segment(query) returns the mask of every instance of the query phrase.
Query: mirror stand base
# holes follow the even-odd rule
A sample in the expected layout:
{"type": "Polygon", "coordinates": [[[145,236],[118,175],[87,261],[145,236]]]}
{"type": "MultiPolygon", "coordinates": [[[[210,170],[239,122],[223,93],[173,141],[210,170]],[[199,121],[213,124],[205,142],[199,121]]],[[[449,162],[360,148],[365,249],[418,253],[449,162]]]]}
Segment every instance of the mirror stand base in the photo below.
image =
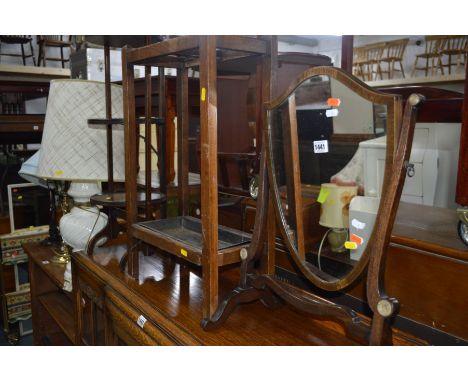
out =
{"type": "Polygon", "coordinates": [[[256,289],[252,287],[236,287],[229,295],[219,306],[215,313],[211,319],[204,319],[201,321],[201,325],[204,330],[211,330],[217,328],[223,324],[228,318],[235,308],[240,304],[252,302],[261,299],[264,292],[256,289]]]}
{"type": "Polygon", "coordinates": [[[341,324],[349,336],[365,343],[369,341],[370,333],[370,329],[368,325],[362,321],[355,311],[347,307],[329,302],[297,288],[278,279],[273,275],[261,274],[263,275],[249,275],[246,287],[236,287],[220,305],[211,319],[206,319],[202,320],[201,325],[204,330],[212,330],[221,326],[229,317],[238,305],[252,302],[259,300],[267,307],[273,309],[277,308],[285,303],[298,310],[303,311],[319,319],[329,319],[337,322],[341,324]]]}
{"type": "Polygon", "coordinates": [[[263,274],[250,281],[255,288],[264,291],[271,290],[277,296],[287,304],[300,311],[305,312],[318,319],[329,319],[337,322],[342,325],[347,335],[364,343],[369,341],[370,333],[370,329],[368,325],[362,321],[355,311],[347,307],[333,303],[284,282],[273,275],[269,275],[263,274]]]}

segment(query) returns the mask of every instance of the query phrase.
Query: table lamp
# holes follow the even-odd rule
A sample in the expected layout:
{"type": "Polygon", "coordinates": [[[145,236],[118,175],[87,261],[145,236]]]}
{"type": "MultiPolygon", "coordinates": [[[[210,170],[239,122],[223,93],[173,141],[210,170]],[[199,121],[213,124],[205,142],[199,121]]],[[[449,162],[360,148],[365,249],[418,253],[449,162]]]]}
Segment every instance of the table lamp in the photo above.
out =
{"type": "Polygon", "coordinates": [[[322,183],[318,200],[321,204],[321,208],[319,224],[330,229],[328,234],[328,238],[331,250],[338,253],[346,251],[344,244],[348,237],[349,217],[349,206],[351,199],[357,194],[358,186],[344,186],[333,183],[322,183]]]}
{"type": "MultiPolygon", "coordinates": [[[[89,200],[92,195],[101,193],[101,182],[108,180],[107,165],[107,146],[105,126],[88,125],[88,119],[104,119],[106,115],[105,86],[103,82],[80,80],[55,80],[51,81],[37,174],[42,178],[66,181],[71,181],[67,194],[74,199],[74,206],[70,212],[64,215],[60,221],[60,230],[63,240],[75,251],[84,250],[91,238],[107,224],[107,215],[100,213],[99,209],[90,205],[89,200]]],[[[113,173],[115,181],[124,181],[124,149],[123,126],[117,124],[113,130],[113,156],[114,160],[113,173]]],[[[121,86],[112,85],[112,115],[116,118],[123,118],[123,95],[121,86]]],[[[67,262],[66,255],[62,262],[67,262]]]]}

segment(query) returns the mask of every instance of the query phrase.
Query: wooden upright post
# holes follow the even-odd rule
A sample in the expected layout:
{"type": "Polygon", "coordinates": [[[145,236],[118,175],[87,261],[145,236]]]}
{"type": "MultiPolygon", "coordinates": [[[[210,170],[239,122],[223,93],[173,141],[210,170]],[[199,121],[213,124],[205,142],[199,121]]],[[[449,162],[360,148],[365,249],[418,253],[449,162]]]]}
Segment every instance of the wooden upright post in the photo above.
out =
{"type": "MultiPolygon", "coordinates": [[[[458,168],[456,195],[456,202],[463,206],[468,206],[468,178],[466,175],[468,172],[468,96],[464,97],[462,112],[462,123],[460,139],[460,144],[458,168]]],[[[468,95],[468,64],[465,69],[466,73],[464,87],[464,94],[468,95]]]]}
{"type": "Polygon", "coordinates": [[[352,73],[353,59],[353,36],[351,35],[343,35],[342,38],[341,61],[341,68],[349,73],[352,73]]]}
{"type": "MultiPolygon", "coordinates": [[[[127,48],[122,49],[123,86],[124,106],[124,114],[125,160],[125,177],[127,185],[126,190],[126,201],[127,225],[130,232],[132,226],[137,220],[137,197],[136,192],[138,159],[137,144],[137,136],[135,129],[139,128],[136,123],[136,118],[134,104],[135,97],[133,64],[127,62],[127,48]]],[[[129,234],[127,242],[128,268],[128,274],[137,279],[139,275],[139,264],[138,251],[135,244],[136,242],[132,234],[129,234]]]]}
{"type": "Polygon", "coordinates": [[[189,137],[189,122],[188,99],[188,68],[178,68],[177,73],[177,125],[178,167],[178,179],[179,201],[179,215],[184,216],[188,214],[189,194],[188,183],[189,161],[188,143],[189,137]]]}
{"type": "MultiPolygon", "coordinates": [[[[104,47],[105,87],[106,113],[106,119],[110,120],[112,117],[112,104],[111,87],[110,64],[110,48],[107,42],[104,47]]],[[[110,122],[106,124],[107,152],[108,176],[108,193],[114,193],[113,168],[113,156],[112,125],[110,122]]]]}
{"type": "Polygon", "coordinates": [[[203,318],[210,319],[218,307],[218,214],[217,207],[218,203],[217,158],[217,121],[216,52],[216,36],[200,36],[200,87],[201,163],[201,217],[203,238],[202,263],[204,300],[203,305],[203,318]]]}
{"type": "MultiPolygon", "coordinates": [[[[160,192],[165,195],[167,195],[167,162],[168,164],[167,156],[167,152],[172,150],[167,150],[167,129],[168,123],[166,119],[166,90],[165,67],[158,67],[159,85],[159,101],[158,103],[159,117],[164,120],[164,124],[157,129],[158,143],[157,147],[158,149],[158,165],[160,181],[160,192]]],[[[161,218],[166,218],[167,210],[167,202],[161,204],[160,208],[161,214],[161,218]]]]}
{"type": "MultiPolygon", "coordinates": [[[[147,65],[145,67],[145,95],[146,93],[145,102],[145,215],[148,220],[152,218],[152,208],[151,201],[152,181],[151,176],[152,162],[152,149],[151,151],[152,143],[151,125],[152,107],[152,101],[151,96],[152,92],[151,75],[151,66],[147,65]]],[[[136,129],[140,129],[139,125],[136,129]]]]}

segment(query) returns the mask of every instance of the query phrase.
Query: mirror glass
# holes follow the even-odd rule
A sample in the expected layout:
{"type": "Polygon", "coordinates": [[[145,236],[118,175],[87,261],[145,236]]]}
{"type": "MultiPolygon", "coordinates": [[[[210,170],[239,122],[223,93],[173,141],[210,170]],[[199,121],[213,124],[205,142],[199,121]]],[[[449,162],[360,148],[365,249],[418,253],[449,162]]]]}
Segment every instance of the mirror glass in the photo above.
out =
{"type": "Polygon", "coordinates": [[[337,80],[328,76],[323,75],[310,78],[301,83],[283,103],[268,112],[269,131],[269,150],[271,170],[282,225],[286,234],[285,238],[294,249],[301,262],[323,280],[332,281],[345,277],[360,260],[371,235],[380,201],[381,187],[385,168],[386,148],[387,106],[376,104],[364,98],[337,80]]]}

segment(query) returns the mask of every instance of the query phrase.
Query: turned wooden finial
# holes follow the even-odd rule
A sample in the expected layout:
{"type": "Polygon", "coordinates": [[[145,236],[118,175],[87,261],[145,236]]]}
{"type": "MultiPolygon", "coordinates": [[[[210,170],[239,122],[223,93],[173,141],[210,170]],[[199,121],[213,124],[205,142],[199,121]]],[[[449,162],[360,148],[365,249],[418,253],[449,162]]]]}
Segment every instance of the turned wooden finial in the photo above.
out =
{"type": "Polygon", "coordinates": [[[410,95],[408,99],[409,104],[414,107],[415,106],[419,104],[426,99],[425,98],[423,95],[414,93],[410,95]]]}

